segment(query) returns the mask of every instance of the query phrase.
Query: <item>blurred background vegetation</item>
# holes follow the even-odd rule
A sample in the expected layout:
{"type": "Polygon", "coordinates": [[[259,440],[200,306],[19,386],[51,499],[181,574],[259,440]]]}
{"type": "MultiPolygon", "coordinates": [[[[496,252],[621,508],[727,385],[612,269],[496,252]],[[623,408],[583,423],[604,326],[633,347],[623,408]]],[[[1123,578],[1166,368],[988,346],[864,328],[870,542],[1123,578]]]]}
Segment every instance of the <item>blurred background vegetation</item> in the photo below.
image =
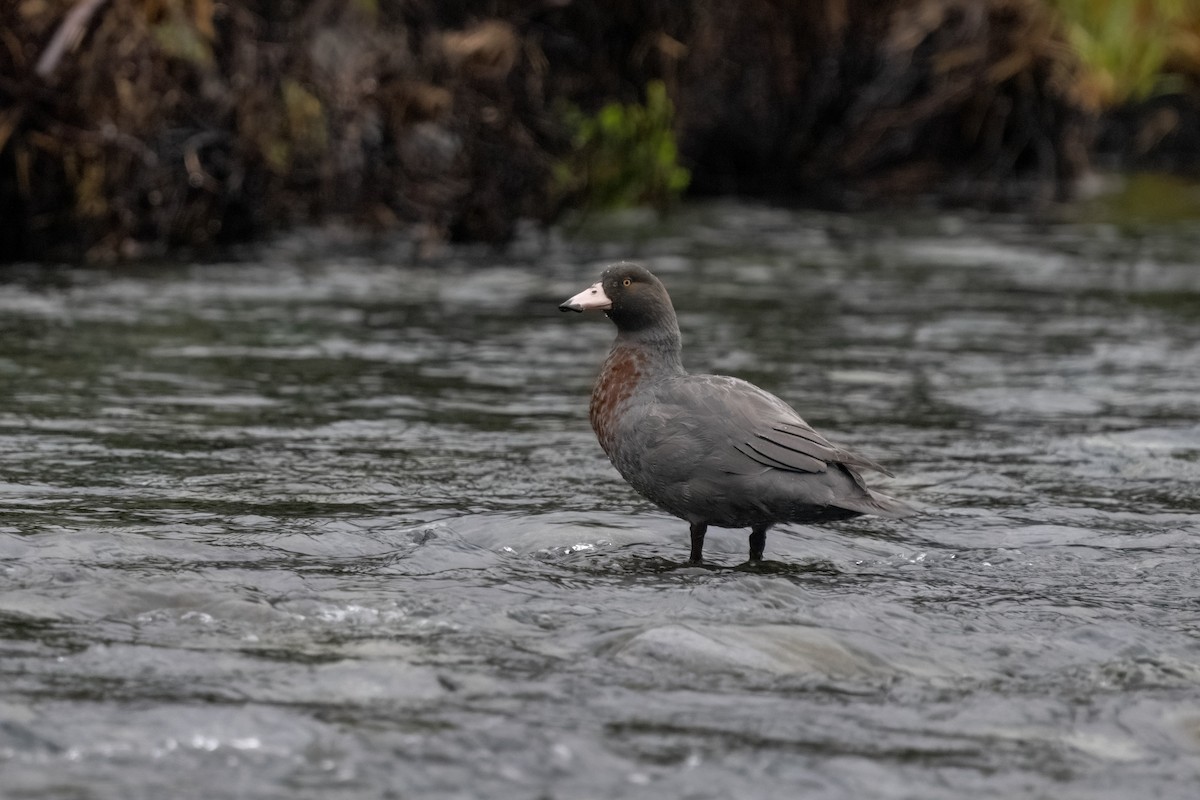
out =
{"type": "Polygon", "coordinates": [[[907,203],[915,197],[937,204],[1027,209],[1067,200],[1091,169],[1154,170],[1192,178],[1200,161],[1200,0],[771,0],[667,2],[400,0],[9,0],[0,7],[0,260],[136,258],[178,252],[197,253],[299,224],[339,221],[435,243],[448,239],[505,242],[521,218],[549,222],[574,211],[645,203],[664,210],[681,195],[735,194],[841,208],[907,203]]]}

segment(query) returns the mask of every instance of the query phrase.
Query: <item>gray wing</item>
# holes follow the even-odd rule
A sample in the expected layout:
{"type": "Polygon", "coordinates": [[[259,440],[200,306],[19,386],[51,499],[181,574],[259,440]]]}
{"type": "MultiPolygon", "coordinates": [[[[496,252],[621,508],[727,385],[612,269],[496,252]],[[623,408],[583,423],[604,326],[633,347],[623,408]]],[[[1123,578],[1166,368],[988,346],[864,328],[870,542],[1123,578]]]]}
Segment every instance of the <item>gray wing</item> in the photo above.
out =
{"type": "Polygon", "coordinates": [[[800,472],[822,472],[833,462],[855,467],[870,469],[892,477],[891,472],[872,460],[832,444],[797,417],[791,422],[776,423],[754,430],[752,439],[736,446],[739,451],[755,461],[774,468],[800,472]]]}
{"type": "Polygon", "coordinates": [[[832,463],[877,471],[890,476],[890,472],[872,460],[836,446],[819,434],[782,400],[745,381],[724,376],[704,375],[688,375],[671,393],[679,392],[685,397],[692,413],[698,412],[710,422],[704,433],[714,439],[725,439],[726,448],[718,447],[722,470],[739,475],[768,468],[801,473],[824,473],[832,463]]]}

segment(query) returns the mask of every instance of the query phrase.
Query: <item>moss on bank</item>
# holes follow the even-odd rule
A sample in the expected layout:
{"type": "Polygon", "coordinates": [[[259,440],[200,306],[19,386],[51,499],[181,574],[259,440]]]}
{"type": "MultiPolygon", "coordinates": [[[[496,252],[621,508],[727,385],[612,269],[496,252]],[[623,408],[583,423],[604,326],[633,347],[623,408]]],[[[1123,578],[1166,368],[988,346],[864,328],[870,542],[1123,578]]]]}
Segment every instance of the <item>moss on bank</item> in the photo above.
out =
{"type": "MultiPolygon", "coordinates": [[[[735,192],[843,206],[929,194],[946,202],[1023,206],[1065,197],[1087,164],[1098,106],[1058,17],[1039,0],[822,0],[780,4],[769,0],[617,3],[436,0],[241,0],[21,0],[0,8],[0,258],[116,258],[208,247],[251,238],[280,227],[335,218],[433,241],[449,238],[503,242],[521,217],[547,221],[571,206],[603,201],[586,192],[587,151],[612,147],[579,133],[601,109],[674,106],[673,143],[660,120],[624,138],[634,172],[652,169],[675,147],[697,194],[735,192]],[[659,81],[667,97],[647,96],[659,81]]],[[[666,168],[664,186],[679,186],[679,165],[666,168]]],[[[670,196],[625,189],[617,199],[670,196]]]]}

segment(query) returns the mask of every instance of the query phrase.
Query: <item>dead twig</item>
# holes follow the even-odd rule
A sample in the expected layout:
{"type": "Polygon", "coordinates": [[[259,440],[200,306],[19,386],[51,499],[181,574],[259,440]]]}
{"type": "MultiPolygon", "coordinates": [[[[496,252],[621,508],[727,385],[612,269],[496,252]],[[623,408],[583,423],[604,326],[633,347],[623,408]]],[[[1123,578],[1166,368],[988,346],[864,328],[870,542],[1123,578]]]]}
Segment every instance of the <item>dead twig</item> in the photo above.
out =
{"type": "MultiPolygon", "coordinates": [[[[60,24],[35,66],[34,73],[45,82],[54,72],[66,51],[78,45],[89,22],[94,14],[106,0],[79,0],[60,24]]],[[[9,140],[24,118],[28,106],[24,98],[0,115],[0,153],[3,153],[9,140]]]]}
{"type": "Polygon", "coordinates": [[[107,0],[79,0],[61,23],[38,60],[34,71],[41,79],[46,80],[53,74],[65,52],[77,46],[81,40],[84,32],[92,16],[107,0]]]}

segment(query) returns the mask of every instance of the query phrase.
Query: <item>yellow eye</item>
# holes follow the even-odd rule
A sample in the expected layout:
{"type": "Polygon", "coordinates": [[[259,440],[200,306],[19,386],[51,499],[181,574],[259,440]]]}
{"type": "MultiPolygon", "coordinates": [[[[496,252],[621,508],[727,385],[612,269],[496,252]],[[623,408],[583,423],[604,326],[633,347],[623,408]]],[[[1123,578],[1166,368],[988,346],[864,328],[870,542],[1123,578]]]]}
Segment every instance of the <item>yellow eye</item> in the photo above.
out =
{"type": "Polygon", "coordinates": [[[623,285],[626,287],[630,286],[632,282],[630,278],[625,278],[623,281],[623,285]]]}

